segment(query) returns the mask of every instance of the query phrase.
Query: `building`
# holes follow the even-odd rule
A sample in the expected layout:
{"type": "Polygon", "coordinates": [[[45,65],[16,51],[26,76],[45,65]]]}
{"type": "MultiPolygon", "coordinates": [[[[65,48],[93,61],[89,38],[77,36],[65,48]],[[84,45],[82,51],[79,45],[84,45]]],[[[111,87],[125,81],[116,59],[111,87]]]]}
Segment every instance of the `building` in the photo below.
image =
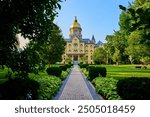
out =
{"type": "Polygon", "coordinates": [[[78,61],[79,63],[81,62],[90,64],[93,63],[92,55],[96,46],[100,46],[97,44],[102,44],[102,42],[98,41],[100,42],[96,44],[96,42],[94,37],[93,35],[91,39],[87,38],[82,38],[82,29],[80,25],[77,20],[77,17],[75,17],[74,21],[70,28],[70,32],[69,37],[68,39],[65,39],[66,43],[66,46],[64,55],[62,56],[63,58],[62,57],[63,63],[64,63],[67,58],[69,58],[73,61],[78,61]]]}

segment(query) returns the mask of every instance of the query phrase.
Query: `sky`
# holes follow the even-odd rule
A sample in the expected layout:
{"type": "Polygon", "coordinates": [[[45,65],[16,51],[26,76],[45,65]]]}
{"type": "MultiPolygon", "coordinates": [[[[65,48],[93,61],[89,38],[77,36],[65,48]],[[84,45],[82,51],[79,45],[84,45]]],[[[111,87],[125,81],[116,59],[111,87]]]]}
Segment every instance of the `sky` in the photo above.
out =
{"type": "MultiPolygon", "coordinates": [[[[65,1],[61,3],[61,10],[58,11],[58,15],[55,19],[54,23],[55,23],[59,26],[62,31],[64,38],[69,38],[69,29],[72,24],[74,20],[74,17],[77,16],[77,19],[81,26],[82,30],[82,37],[91,39],[93,34],[95,37],[97,43],[99,40],[104,43],[106,42],[104,38],[108,35],[112,35],[114,32],[114,30],[119,30],[119,24],[118,26],[119,18],[120,13],[121,15],[121,10],[119,9],[119,5],[121,5],[128,6],[128,2],[132,3],[131,2],[134,0],[66,0],[62,0],[65,1]]],[[[21,48],[26,45],[29,41],[27,39],[23,39],[20,34],[19,36],[20,42],[20,46],[21,48]]]]}
{"type": "Polygon", "coordinates": [[[118,26],[119,18],[120,13],[121,15],[121,10],[119,9],[119,5],[127,6],[129,5],[128,2],[132,3],[133,0],[67,0],[61,3],[61,5],[62,9],[58,11],[58,15],[55,20],[54,22],[59,26],[62,31],[63,35],[65,38],[69,38],[69,29],[74,20],[74,17],[77,16],[77,19],[81,26],[82,30],[82,37],[85,38],[89,38],[91,39],[93,34],[95,36],[96,42],[101,41],[104,43],[106,42],[105,39],[106,35],[112,35],[114,32],[114,30],[119,30],[119,24],[118,26]]]}

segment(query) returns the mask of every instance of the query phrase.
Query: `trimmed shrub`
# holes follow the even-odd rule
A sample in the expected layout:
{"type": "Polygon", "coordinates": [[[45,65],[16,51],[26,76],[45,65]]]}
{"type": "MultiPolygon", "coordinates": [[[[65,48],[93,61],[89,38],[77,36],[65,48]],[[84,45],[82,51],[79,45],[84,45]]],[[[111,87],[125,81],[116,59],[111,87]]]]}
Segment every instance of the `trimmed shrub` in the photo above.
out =
{"type": "Polygon", "coordinates": [[[80,68],[87,68],[89,65],[90,64],[79,64],[80,68]]]}
{"type": "Polygon", "coordinates": [[[40,84],[40,86],[38,90],[38,99],[42,100],[46,100],[51,99],[56,95],[58,91],[61,86],[61,83],[62,85],[61,79],[55,76],[44,76],[38,75],[33,78],[34,79],[40,84]]]}
{"type": "Polygon", "coordinates": [[[119,81],[113,78],[102,78],[98,77],[96,78],[95,78],[92,82],[95,87],[98,94],[102,95],[105,99],[112,100],[117,100],[122,98],[117,94],[117,82],[119,81]]]}
{"type": "Polygon", "coordinates": [[[59,67],[63,70],[61,71],[66,71],[68,67],[65,65],[63,65],[59,67]]]}
{"type": "Polygon", "coordinates": [[[71,68],[72,64],[66,64],[59,67],[63,70],[61,71],[65,71],[69,68],[71,68]]]}
{"type": "Polygon", "coordinates": [[[8,100],[6,99],[13,100],[17,100],[21,99],[22,100],[26,99],[27,93],[29,93],[29,90],[32,94],[32,99],[36,99],[38,98],[38,94],[37,90],[39,89],[40,84],[36,81],[33,79],[26,79],[14,78],[16,79],[9,80],[4,83],[0,85],[0,99],[3,99],[8,100]]]}
{"type": "Polygon", "coordinates": [[[122,99],[129,100],[150,100],[150,79],[148,78],[127,78],[119,80],[119,82],[117,84],[117,89],[118,93],[121,97],[122,99]]]}
{"type": "Polygon", "coordinates": [[[48,69],[47,67],[46,73],[47,71],[48,75],[51,75],[59,77],[61,76],[62,70],[60,67],[49,67],[48,69]]]}
{"type": "Polygon", "coordinates": [[[91,80],[91,81],[95,78],[101,76],[102,77],[106,77],[106,68],[104,67],[98,67],[90,66],[89,68],[88,66],[89,72],[89,80],[91,80]]]}
{"type": "Polygon", "coordinates": [[[86,68],[82,68],[81,70],[84,74],[87,78],[88,76],[88,72],[86,68]]]}
{"type": "Polygon", "coordinates": [[[61,77],[61,80],[63,80],[67,78],[68,74],[68,72],[66,71],[62,71],[61,75],[60,79],[61,77]]]}

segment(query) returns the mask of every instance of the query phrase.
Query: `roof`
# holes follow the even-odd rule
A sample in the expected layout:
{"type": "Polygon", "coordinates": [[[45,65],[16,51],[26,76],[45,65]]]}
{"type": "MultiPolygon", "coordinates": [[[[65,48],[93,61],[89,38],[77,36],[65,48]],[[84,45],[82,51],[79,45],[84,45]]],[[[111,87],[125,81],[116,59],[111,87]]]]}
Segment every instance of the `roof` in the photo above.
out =
{"type": "Polygon", "coordinates": [[[70,28],[80,28],[81,30],[81,27],[77,20],[77,19],[76,15],[73,23],[70,28]]]}
{"type": "Polygon", "coordinates": [[[96,47],[101,46],[99,45],[103,45],[104,44],[100,41],[99,40],[97,44],[96,42],[96,47]]]}
{"type": "Polygon", "coordinates": [[[72,36],[74,37],[68,38],[66,38],[65,41],[67,42],[71,42],[73,38],[74,39],[76,37],[77,38],[82,42],[88,43],[92,44],[92,42],[89,38],[85,38],[83,39],[77,36],[72,36]]]}

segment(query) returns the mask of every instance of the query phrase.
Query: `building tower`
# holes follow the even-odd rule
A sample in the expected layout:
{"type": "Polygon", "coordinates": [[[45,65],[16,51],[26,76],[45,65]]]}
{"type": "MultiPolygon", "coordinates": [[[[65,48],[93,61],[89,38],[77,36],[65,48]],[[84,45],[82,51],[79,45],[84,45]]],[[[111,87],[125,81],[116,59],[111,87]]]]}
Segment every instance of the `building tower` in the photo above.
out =
{"type": "Polygon", "coordinates": [[[70,35],[69,35],[71,39],[73,36],[76,36],[80,38],[82,38],[82,33],[81,35],[82,29],[80,25],[77,20],[77,19],[76,15],[73,23],[70,28],[70,35]]]}

